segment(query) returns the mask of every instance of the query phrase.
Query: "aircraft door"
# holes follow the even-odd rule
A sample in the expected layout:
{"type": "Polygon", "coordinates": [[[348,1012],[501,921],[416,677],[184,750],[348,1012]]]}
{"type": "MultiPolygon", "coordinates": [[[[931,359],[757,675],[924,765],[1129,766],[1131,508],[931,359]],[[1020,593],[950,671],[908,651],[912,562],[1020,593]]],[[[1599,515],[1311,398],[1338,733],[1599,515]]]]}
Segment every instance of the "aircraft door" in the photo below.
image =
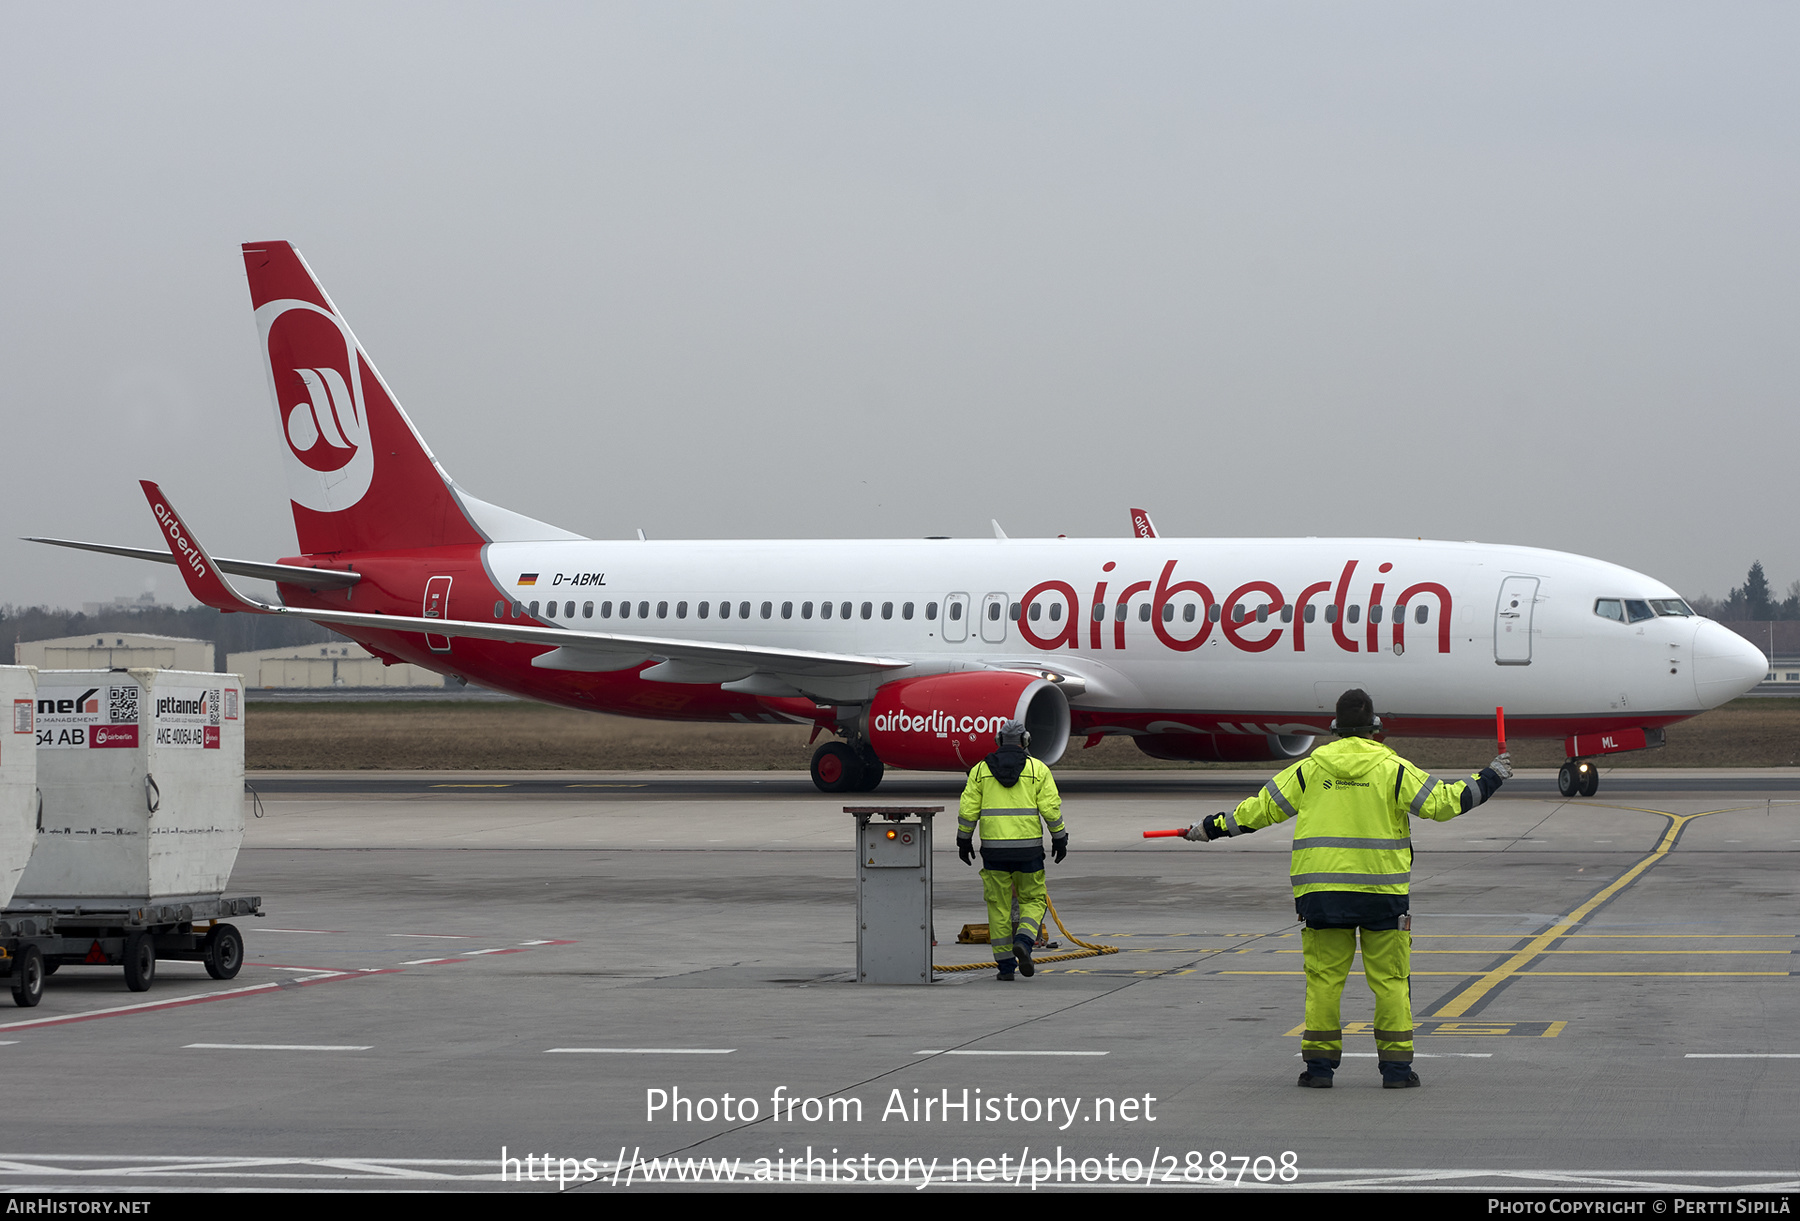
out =
{"type": "Polygon", "coordinates": [[[968,622],[970,597],[967,593],[952,593],[945,596],[943,612],[942,637],[946,642],[960,642],[967,639],[969,632],[968,622]]]}
{"type": "Polygon", "coordinates": [[[1005,642],[1008,623],[1007,611],[1008,595],[997,592],[985,595],[981,611],[980,626],[980,635],[983,642],[996,644],[1005,642]]]}
{"type": "MultiPolygon", "coordinates": [[[[423,601],[422,618],[448,618],[448,597],[453,578],[449,576],[435,576],[428,580],[423,601]]],[[[449,637],[429,634],[425,637],[431,652],[444,653],[451,651],[449,637]]]]}
{"type": "Polygon", "coordinates": [[[1505,578],[1501,587],[1496,611],[1495,630],[1495,661],[1501,665],[1528,665],[1531,661],[1531,633],[1533,606],[1539,582],[1537,578],[1515,576],[1505,578]]]}

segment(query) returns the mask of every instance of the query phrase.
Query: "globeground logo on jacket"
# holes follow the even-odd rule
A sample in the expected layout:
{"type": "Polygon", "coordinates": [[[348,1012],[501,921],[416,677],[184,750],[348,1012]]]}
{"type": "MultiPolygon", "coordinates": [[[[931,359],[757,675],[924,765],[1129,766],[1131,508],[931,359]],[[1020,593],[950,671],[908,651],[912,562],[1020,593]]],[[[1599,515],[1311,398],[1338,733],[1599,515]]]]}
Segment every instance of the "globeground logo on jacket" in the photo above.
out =
{"type": "Polygon", "coordinates": [[[337,317],[318,305],[290,299],[268,302],[256,311],[281,430],[286,444],[285,466],[291,500],[317,512],[339,512],[358,503],[372,484],[374,469],[364,385],[364,363],[353,335],[337,317]]]}

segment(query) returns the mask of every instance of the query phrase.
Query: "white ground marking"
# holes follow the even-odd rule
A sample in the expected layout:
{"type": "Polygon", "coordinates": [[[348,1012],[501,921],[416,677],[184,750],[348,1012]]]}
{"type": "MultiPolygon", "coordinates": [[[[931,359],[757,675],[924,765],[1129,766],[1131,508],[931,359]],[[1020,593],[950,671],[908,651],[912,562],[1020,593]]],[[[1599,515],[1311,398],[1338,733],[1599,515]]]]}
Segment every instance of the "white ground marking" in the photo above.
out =
{"type": "Polygon", "coordinates": [[[313,1045],[279,1044],[194,1043],[183,1045],[183,1049],[252,1050],[263,1051],[313,1051],[322,1052],[371,1050],[373,1045],[313,1045]]]}
{"type": "Polygon", "coordinates": [[[738,1049],[698,1048],[634,1048],[612,1047],[561,1047],[546,1049],[546,1054],[647,1054],[670,1055],[715,1055],[732,1054],[738,1049]]]}

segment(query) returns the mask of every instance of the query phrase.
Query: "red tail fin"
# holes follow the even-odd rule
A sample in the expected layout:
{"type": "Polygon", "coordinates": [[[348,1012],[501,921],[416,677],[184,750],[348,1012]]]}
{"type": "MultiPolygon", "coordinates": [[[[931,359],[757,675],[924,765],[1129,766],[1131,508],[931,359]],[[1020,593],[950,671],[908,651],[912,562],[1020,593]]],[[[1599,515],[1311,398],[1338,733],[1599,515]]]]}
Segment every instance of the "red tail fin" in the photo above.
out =
{"type": "Polygon", "coordinates": [[[245,243],[243,250],[251,294],[283,441],[284,462],[300,548],[305,553],[409,548],[484,541],[441,468],[298,253],[286,242],[245,243]]]}

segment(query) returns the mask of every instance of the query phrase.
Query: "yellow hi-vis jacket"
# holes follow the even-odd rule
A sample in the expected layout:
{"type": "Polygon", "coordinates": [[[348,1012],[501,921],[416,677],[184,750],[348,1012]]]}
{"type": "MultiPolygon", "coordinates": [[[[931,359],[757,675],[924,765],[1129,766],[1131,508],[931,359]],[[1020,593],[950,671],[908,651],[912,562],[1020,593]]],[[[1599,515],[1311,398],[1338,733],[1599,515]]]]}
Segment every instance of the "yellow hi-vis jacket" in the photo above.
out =
{"type": "Polygon", "coordinates": [[[1043,848],[1041,822],[1048,826],[1053,842],[1068,838],[1061,814],[1060,795],[1048,765],[1030,756],[1016,783],[1010,788],[1001,784],[984,759],[971,770],[961,799],[957,840],[968,842],[979,828],[982,848],[1043,848]]]}
{"type": "Polygon", "coordinates": [[[1295,897],[1320,890],[1405,895],[1409,890],[1412,850],[1408,815],[1444,822],[1479,804],[1487,796],[1477,776],[1465,781],[1440,781],[1405,761],[1387,747],[1368,738],[1348,737],[1322,745],[1308,758],[1282,771],[1225,818],[1224,831],[1232,835],[1296,818],[1290,874],[1295,897]]]}

